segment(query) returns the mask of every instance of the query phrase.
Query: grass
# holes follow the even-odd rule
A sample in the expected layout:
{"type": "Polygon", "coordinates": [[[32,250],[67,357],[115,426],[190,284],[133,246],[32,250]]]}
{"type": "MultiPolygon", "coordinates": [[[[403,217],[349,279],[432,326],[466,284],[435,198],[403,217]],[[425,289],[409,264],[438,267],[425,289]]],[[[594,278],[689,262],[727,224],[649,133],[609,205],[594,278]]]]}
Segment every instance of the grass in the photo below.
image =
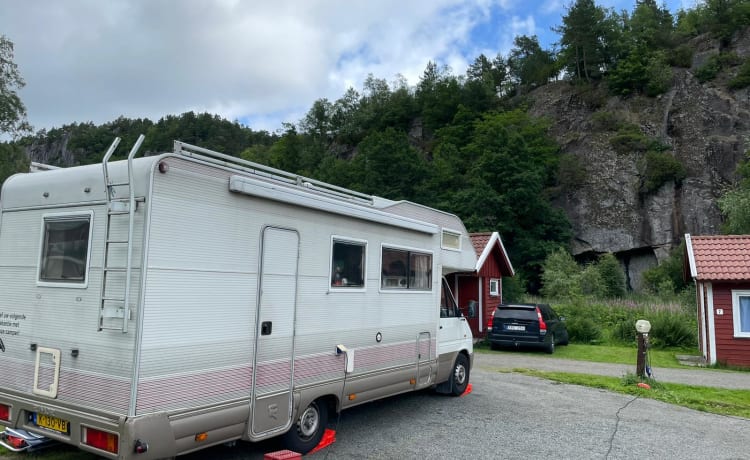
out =
{"type": "Polygon", "coordinates": [[[559,372],[551,372],[523,369],[513,369],[513,371],[562,383],[592,387],[620,393],[652,399],[709,413],[750,418],[750,390],[740,390],[713,388],[661,382],[651,383],[652,389],[644,389],[637,387],[631,375],[621,378],[559,372]]]}
{"type": "MultiPolygon", "coordinates": [[[[618,364],[636,364],[637,350],[635,346],[570,344],[556,347],[554,355],[548,355],[539,351],[538,356],[548,356],[563,359],[618,364]]],[[[652,367],[671,368],[696,368],[680,364],[676,357],[679,354],[698,354],[697,350],[691,349],[649,349],[649,358],[652,367]]],[[[517,353],[517,351],[492,351],[484,342],[475,346],[475,350],[479,352],[498,353],[517,353]]]]}

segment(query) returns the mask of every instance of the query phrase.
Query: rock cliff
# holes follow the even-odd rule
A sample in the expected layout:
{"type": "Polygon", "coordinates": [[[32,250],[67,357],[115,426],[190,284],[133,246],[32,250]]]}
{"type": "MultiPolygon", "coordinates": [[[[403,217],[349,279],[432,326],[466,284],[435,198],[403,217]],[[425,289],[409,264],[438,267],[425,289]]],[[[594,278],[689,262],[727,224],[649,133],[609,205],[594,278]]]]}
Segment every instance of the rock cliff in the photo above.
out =
{"type": "MultiPolygon", "coordinates": [[[[604,88],[584,90],[567,82],[558,82],[538,89],[529,95],[532,114],[551,118],[552,133],[562,146],[562,153],[579,169],[575,183],[561,188],[555,202],[566,212],[572,224],[574,236],[572,246],[574,254],[583,258],[606,252],[613,252],[625,266],[631,288],[639,289],[642,271],[663,259],[685,234],[719,234],[722,220],[716,201],[734,179],[736,166],[750,146],[750,94],[747,89],[728,90],[727,83],[737,72],[737,67],[724,69],[712,82],[700,83],[694,73],[711,56],[719,53],[719,42],[705,37],[695,39],[693,64],[690,69],[674,68],[672,89],[656,98],[637,96],[625,98],[607,96],[604,88]],[[671,180],[649,193],[643,193],[644,167],[642,151],[624,151],[613,146],[612,139],[616,132],[601,127],[603,119],[638,127],[642,134],[657,141],[685,167],[685,177],[680,181],[671,180]]],[[[750,33],[745,33],[734,41],[730,50],[743,59],[750,57],[750,33]]]]}

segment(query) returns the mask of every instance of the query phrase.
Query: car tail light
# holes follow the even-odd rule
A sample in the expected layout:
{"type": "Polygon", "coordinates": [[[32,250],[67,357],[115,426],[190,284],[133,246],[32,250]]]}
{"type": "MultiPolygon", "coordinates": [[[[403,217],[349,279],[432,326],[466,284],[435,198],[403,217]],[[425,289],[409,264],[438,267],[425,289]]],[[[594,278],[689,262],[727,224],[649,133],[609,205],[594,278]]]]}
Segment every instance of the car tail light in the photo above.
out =
{"type": "Polygon", "coordinates": [[[118,435],[115,434],[84,426],[82,434],[83,439],[82,440],[83,444],[116,454],[118,453],[118,435]]]}
{"type": "Polygon", "coordinates": [[[8,405],[0,404],[0,420],[10,421],[10,408],[8,405]]]}
{"type": "Polygon", "coordinates": [[[488,320],[487,325],[487,330],[490,331],[493,329],[494,316],[495,312],[494,310],[492,313],[492,314],[488,320]]]}
{"type": "Polygon", "coordinates": [[[536,311],[538,316],[539,323],[540,333],[545,334],[546,334],[547,330],[547,326],[543,319],[542,314],[539,308],[540,307],[536,307],[536,311]]]}

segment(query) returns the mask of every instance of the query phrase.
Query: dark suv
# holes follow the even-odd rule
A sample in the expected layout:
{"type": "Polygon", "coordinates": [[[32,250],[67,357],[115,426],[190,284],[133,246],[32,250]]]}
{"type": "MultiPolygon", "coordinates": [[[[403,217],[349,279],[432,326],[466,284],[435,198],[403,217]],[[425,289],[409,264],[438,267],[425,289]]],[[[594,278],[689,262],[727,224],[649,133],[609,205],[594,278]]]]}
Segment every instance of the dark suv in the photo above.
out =
{"type": "Polygon", "coordinates": [[[554,353],[556,345],[567,345],[569,340],[564,318],[559,317],[548,304],[501,304],[496,308],[488,325],[487,339],[493,349],[503,346],[533,346],[542,348],[548,353],[554,353]]]}

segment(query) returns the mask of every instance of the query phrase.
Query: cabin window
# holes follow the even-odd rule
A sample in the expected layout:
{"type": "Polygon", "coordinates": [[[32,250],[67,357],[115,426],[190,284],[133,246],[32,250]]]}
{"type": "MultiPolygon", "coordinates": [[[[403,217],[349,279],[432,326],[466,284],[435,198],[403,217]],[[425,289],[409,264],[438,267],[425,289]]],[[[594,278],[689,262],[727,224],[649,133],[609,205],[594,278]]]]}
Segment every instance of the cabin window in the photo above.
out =
{"type": "Polygon", "coordinates": [[[383,248],[382,253],[382,265],[381,287],[384,289],[397,289],[430,290],[432,282],[432,255],[413,251],[399,249],[383,248]]]}
{"type": "Polygon", "coordinates": [[[490,293],[491,296],[500,296],[500,280],[498,279],[490,279],[489,281],[490,293]]]}
{"type": "Polygon", "coordinates": [[[333,238],[331,273],[331,287],[340,288],[360,288],[364,287],[365,273],[365,268],[366,242],[359,241],[344,240],[333,238]]]}
{"type": "Polygon", "coordinates": [[[746,337],[750,338],[750,291],[745,290],[741,291],[732,291],[733,303],[733,312],[734,334],[735,337],[746,337]]]}
{"type": "Polygon", "coordinates": [[[39,281],[48,283],[85,284],[89,258],[92,213],[85,215],[52,215],[43,217],[42,249],[39,272],[39,281]]]}
{"type": "Polygon", "coordinates": [[[452,292],[446,280],[443,278],[441,291],[440,314],[440,318],[456,317],[460,317],[461,314],[452,292]]]}
{"type": "Polygon", "coordinates": [[[455,232],[447,230],[443,230],[442,233],[441,248],[448,249],[459,250],[461,249],[460,238],[460,233],[455,232]]]}

